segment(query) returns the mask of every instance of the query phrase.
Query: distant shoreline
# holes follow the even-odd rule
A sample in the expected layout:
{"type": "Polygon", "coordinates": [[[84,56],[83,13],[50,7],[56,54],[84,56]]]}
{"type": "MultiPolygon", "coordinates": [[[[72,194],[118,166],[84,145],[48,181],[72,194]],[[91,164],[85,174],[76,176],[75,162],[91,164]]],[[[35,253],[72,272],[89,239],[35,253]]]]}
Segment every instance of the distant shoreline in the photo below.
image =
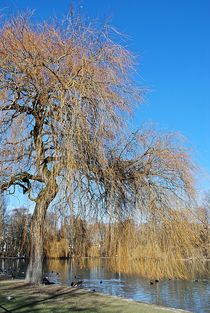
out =
{"type": "MultiPolygon", "coordinates": [[[[52,257],[46,257],[43,259],[50,260],[63,260],[78,259],[76,258],[83,259],[107,259],[120,258],[124,258],[122,257],[117,256],[111,257],[97,256],[91,257],[87,256],[73,256],[69,257],[56,257],[58,258],[52,257]]],[[[194,258],[196,259],[190,258],[186,258],[184,259],[178,259],[181,261],[198,261],[196,260],[203,261],[210,261],[210,258],[194,258]]],[[[29,259],[29,257],[28,257],[20,256],[22,257],[14,256],[0,256],[0,259],[29,259]]],[[[132,258],[129,260],[134,261],[138,259],[150,259],[151,261],[151,258],[142,258],[138,257],[140,258],[132,258]]],[[[164,260],[160,258],[159,260],[164,260]]],[[[155,258],[154,260],[156,260],[155,258]]]]}
{"type": "Polygon", "coordinates": [[[15,259],[13,260],[18,259],[27,259],[27,257],[6,257],[0,256],[0,259],[15,259]]]}

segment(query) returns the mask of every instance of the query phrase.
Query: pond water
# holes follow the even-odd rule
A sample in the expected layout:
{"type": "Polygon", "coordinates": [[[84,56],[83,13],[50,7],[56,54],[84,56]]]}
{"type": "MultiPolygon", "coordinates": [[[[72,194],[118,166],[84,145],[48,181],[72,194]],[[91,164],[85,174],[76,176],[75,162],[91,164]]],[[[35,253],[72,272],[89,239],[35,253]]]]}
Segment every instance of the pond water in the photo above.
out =
{"type": "MultiPolygon", "coordinates": [[[[196,278],[185,280],[176,280],[162,279],[157,282],[153,280],[153,284],[150,283],[150,279],[144,278],[132,272],[125,274],[116,269],[110,268],[110,259],[102,258],[100,259],[89,259],[57,260],[47,260],[44,264],[44,275],[49,277],[53,281],[57,283],[64,283],[70,285],[72,282],[83,281],[82,287],[111,295],[118,296],[144,302],[165,306],[188,310],[197,313],[210,313],[210,277],[205,273],[196,278]]],[[[24,276],[27,264],[26,260],[13,260],[9,259],[4,261],[0,259],[0,268],[4,267],[6,270],[13,269],[19,276],[24,276]]],[[[205,267],[209,270],[210,266],[210,262],[206,262],[205,267]]],[[[191,265],[189,262],[189,269],[191,265]]]]}

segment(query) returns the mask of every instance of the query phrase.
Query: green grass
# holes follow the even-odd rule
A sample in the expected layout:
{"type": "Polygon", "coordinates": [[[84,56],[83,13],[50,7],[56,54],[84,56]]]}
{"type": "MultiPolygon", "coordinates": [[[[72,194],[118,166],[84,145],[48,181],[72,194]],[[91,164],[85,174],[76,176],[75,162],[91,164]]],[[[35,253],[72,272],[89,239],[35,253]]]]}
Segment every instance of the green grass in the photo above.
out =
{"type": "Polygon", "coordinates": [[[145,304],[132,301],[115,297],[107,296],[80,289],[70,288],[66,286],[58,285],[45,286],[43,285],[38,286],[26,284],[24,281],[16,280],[5,280],[0,282],[0,313],[10,312],[14,313],[25,312],[32,313],[30,312],[53,313],[82,312],[83,313],[118,313],[150,313],[179,312],[178,310],[160,307],[153,305],[145,304]],[[7,296],[13,296],[14,299],[8,301],[7,296]]]}

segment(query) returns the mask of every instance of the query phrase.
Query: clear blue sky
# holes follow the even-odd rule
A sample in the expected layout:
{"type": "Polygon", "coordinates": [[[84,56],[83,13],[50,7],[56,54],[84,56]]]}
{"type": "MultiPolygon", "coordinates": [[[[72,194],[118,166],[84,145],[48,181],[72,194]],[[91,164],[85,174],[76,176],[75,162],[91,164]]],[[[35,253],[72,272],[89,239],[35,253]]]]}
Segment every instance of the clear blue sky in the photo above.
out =
{"type": "MultiPolygon", "coordinates": [[[[188,138],[188,142],[193,150],[192,154],[194,159],[202,169],[199,179],[201,189],[210,189],[210,0],[86,0],[81,1],[74,1],[75,6],[79,7],[81,12],[91,18],[105,19],[109,17],[109,21],[123,33],[128,35],[127,47],[139,56],[139,65],[138,70],[142,79],[141,83],[150,87],[151,91],[147,96],[145,104],[136,111],[134,121],[136,127],[146,121],[155,122],[160,129],[178,131],[188,138]]],[[[67,0],[0,0],[1,13],[6,15],[27,9],[35,9],[34,18],[39,20],[46,19],[52,16],[64,16],[68,11],[71,1],[67,0]]]]}

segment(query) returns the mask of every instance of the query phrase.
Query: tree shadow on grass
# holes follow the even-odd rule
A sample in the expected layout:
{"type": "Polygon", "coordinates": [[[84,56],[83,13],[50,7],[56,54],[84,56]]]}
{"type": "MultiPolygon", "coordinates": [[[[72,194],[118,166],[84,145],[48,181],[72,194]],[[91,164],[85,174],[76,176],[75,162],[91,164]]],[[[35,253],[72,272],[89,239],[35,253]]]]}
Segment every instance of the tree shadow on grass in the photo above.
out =
{"type": "MultiPolygon", "coordinates": [[[[45,294],[46,296],[46,293],[51,296],[47,296],[43,299],[39,300],[40,299],[30,301],[26,303],[17,305],[13,308],[8,309],[8,312],[19,312],[20,310],[28,308],[31,312],[42,312],[43,308],[35,308],[35,306],[46,303],[46,311],[48,312],[47,304],[50,304],[49,301],[52,300],[58,299],[65,296],[70,296],[72,300],[78,298],[79,301],[79,298],[78,289],[73,289],[66,291],[62,291],[62,288],[59,287],[59,288],[51,290],[47,289],[45,294]]],[[[76,306],[75,307],[75,303],[70,303],[66,302],[66,308],[61,308],[62,312],[66,311],[67,312],[94,312],[92,311],[98,312],[92,307],[80,308],[76,306]]],[[[59,308],[57,309],[55,308],[59,306],[59,303],[54,303],[55,305],[54,310],[59,313],[59,308]]],[[[83,291],[82,295],[84,296],[89,295],[89,292],[87,292],[83,291]]],[[[12,288],[13,290],[18,288],[18,286],[16,286],[12,288]]],[[[29,284],[25,284],[24,287],[28,286],[32,286],[29,284]]],[[[63,299],[64,303],[69,299],[63,299]]],[[[44,288],[41,290],[43,294],[44,292],[44,288]]],[[[49,311],[53,311],[51,310],[49,308],[49,311]]],[[[65,286],[63,289],[65,290],[65,286]]],[[[51,305],[53,305],[52,301],[51,305]]],[[[27,288],[26,291],[27,293],[27,288]]]]}
{"type": "MultiPolygon", "coordinates": [[[[73,288],[70,289],[65,286],[52,286],[48,287],[42,286],[36,286],[26,283],[24,284],[17,284],[14,286],[9,286],[10,292],[20,289],[20,293],[16,297],[16,303],[9,302],[13,306],[7,307],[6,303],[4,304],[2,303],[7,310],[3,312],[16,313],[17,312],[28,313],[36,312],[45,313],[49,313],[82,312],[86,313],[109,312],[111,313],[116,312],[122,312],[122,306],[115,303],[115,305],[110,307],[110,302],[111,300],[106,303],[101,302],[97,294],[94,293],[94,295],[88,291],[82,289],[80,294],[79,289],[73,288]]],[[[4,311],[0,311],[0,313],[4,311]]]]}

